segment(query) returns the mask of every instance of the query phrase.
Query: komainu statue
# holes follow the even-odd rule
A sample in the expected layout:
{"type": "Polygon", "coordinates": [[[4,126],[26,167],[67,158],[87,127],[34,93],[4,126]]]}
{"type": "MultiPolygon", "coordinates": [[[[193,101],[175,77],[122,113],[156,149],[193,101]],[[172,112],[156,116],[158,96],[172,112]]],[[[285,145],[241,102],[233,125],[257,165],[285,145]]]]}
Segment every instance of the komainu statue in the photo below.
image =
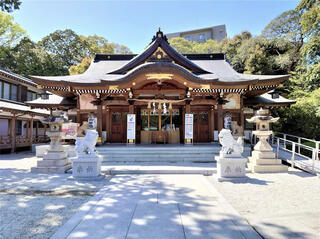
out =
{"type": "Polygon", "coordinates": [[[243,152],[244,147],[243,145],[243,141],[242,137],[239,137],[237,141],[234,139],[229,129],[222,129],[219,134],[219,141],[222,146],[222,148],[220,152],[221,153],[225,155],[232,156],[241,156],[241,155],[243,152]]]}
{"type": "Polygon", "coordinates": [[[76,145],[75,149],[79,155],[84,153],[87,154],[95,154],[95,148],[96,142],[98,138],[98,134],[96,130],[87,130],[85,137],[81,140],[78,136],[76,139],[76,145]]]}

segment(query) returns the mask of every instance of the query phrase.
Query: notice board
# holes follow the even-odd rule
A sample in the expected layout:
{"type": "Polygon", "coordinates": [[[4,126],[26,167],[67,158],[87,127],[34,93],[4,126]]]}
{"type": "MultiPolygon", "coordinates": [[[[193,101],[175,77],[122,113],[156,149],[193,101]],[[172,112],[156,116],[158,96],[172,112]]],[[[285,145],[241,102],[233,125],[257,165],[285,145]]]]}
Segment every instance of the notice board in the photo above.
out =
{"type": "Polygon", "coordinates": [[[127,140],[135,140],[136,126],[136,115],[134,114],[127,114],[127,140]]]}
{"type": "Polygon", "coordinates": [[[193,114],[185,114],[185,139],[193,139],[193,114]]]}

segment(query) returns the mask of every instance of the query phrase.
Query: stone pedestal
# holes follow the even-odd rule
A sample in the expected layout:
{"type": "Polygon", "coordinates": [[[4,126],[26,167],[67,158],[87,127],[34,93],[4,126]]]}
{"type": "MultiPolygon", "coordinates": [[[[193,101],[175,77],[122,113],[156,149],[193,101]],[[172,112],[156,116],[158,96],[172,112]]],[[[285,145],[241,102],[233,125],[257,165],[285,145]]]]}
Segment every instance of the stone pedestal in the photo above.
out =
{"type": "Polygon", "coordinates": [[[102,156],[94,154],[87,154],[83,153],[78,155],[79,156],[72,159],[73,177],[76,179],[82,179],[93,180],[98,179],[102,177],[101,172],[101,168],[102,156]]]}
{"type": "Polygon", "coordinates": [[[251,157],[249,157],[248,169],[252,171],[253,172],[259,173],[270,172],[286,172],[288,171],[288,167],[282,164],[281,160],[276,158],[276,156],[272,148],[267,141],[267,139],[272,133],[272,131],[253,131],[253,135],[254,134],[259,138],[259,142],[255,145],[254,150],[251,157]]]}
{"type": "Polygon", "coordinates": [[[223,157],[220,153],[220,156],[216,156],[215,158],[217,162],[217,175],[218,181],[232,181],[232,180],[245,177],[246,169],[247,158],[239,157],[223,157]]]}
{"type": "Polygon", "coordinates": [[[288,167],[282,164],[281,160],[276,158],[275,152],[274,154],[272,150],[264,151],[258,150],[254,150],[251,157],[249,157],[248,169],[255,173],[279,172],[286,172],[288,171],[288,167]]]}
{"type": "Polygon", "coordinates": [[[61,174],[59,173],[64,173],[70,169],[71,169],[71,165],[70,161],[67,157],[67,152],[64,151],[60,152],[55,152],[49,151],[43,156],[43,160],[39,160],[37,163],[37,167],[32,167],[31,170],[32,173],[56,173],[61,174]]]}

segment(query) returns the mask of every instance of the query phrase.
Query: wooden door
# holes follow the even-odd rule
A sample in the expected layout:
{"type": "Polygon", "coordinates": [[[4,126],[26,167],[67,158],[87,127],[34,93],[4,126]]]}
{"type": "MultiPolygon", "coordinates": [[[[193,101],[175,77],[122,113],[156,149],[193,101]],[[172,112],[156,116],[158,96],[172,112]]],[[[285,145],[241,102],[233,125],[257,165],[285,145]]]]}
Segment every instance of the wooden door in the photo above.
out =
{"type": "Polygon", "coordinates": [[[114,111],[116,112],[111,112],[111,142],[114,143],[124,143],[126,142],[127,124],[126,125],[127,117],[127,112],[122,112],[114,111]]]}
{"type": "Polygon", "coordinates": [[[193,139],[195,143],[200,142],[210,142],[209,127],[209,112],[207,111],[196,111],[192,112],[194,116],[194,124],[193,129],[194,127],[194,132],[193,139]]]}

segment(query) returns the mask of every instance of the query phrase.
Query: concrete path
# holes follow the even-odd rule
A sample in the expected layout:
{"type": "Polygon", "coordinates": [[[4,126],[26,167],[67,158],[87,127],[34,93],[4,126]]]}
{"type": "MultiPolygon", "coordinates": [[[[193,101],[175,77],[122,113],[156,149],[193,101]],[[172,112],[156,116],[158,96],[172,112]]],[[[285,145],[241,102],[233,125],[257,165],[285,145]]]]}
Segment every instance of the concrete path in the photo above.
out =
{"type": "Polygon", "coordinates": [[[113,177],[109,183],[103,188],[88,202],[81,207],[76,214],[53,235],[51,239],[74,238],[109,238],[120,239],[124,238],[141,239],[147,238],[158,239],[172,238],[176,239],[183,238],[208,239],[213,238],[217,239],[222,238],[261,238],[247,223],[226,201],[211,185],[204,176],[196,175],[119,175],[113,177]]]}
{"type": "Polygon", "coordinates": [[[119,163],[113,162],[103,162],[101,169],[104,174],[108,175],[131,174],[194,174],[207,175],[211,175],[216,172],[216,163],[201,163],[181,162],[177,163],[159,162],[117,162],[119,163]]]}

